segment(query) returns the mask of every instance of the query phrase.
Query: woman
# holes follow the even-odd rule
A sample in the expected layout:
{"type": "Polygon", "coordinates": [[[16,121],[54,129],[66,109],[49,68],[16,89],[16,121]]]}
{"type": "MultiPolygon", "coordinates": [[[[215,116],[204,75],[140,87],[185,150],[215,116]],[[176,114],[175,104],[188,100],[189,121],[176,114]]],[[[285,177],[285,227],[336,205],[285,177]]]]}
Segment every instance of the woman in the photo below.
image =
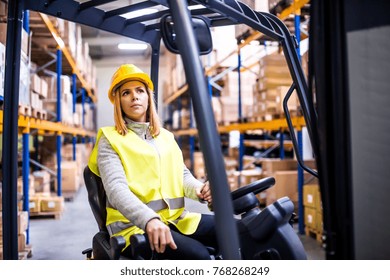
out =
{"type": "Polygon", "coordinates": [[[153,84],[149,76],[132,64],[126,64],[120,66],[113,76],[108,96],[114,107],[115,127],[104,127],[99,130],[95,147],[92,153],[88,164],[91,170],[102,178],[107,197],[107,227],[111,235],[123,235],[126,240],[126,248],[122,254],[130,256],[129,237],[134,234],[144,234],[150,246],[150,251],[141,254],[144,258],[177,259],[210,259],[209,254],[205,246],[217,247],[213,216],[188,212],[184,207],[184,197],[212,202],[211,192],[209,186],[195,179],[184,164],[181,152],[172,134],[160,126],[153,96],[153,84]]]}

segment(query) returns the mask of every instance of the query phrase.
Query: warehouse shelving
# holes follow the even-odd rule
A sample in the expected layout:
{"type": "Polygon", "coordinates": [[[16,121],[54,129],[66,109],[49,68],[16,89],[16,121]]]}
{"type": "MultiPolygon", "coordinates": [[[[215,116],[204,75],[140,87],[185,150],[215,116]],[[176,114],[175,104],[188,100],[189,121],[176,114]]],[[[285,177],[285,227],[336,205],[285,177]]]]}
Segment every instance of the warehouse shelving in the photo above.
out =
{"type": "MultiPolygon", "coordinates": [[[[213,65],[205,69],[205,76],[212,76],[216,69],[221,66],[222,63],[231,57],[239,54],[240,50],[249,44],[253,41],[257,40],[265,34],[255,30],[251,35],[238,44],[236,49],[230,53],[213,65]]],[[[284,10],[277,16],[282,20],[286,19],[288,16],[297,12],[304,6],[310,2],[310,0],[294,0],[290,6],[284,10]]],[[[167,105],[171,103],[188,90],[188,85],[186,84],[176,91],[174,93],[164,100],[164,104],[167,105]]]]}
{"type": "MultiPolygon", "coordinates": [[[[274,130],[287,129],[287,124],[285,119],[280,119],[268,121],[256,122],[241,122],[241,104],[239,106],[239,117],[237,123],[228,125],[219,125],[217,130],[221,133],[227,132],[235,130],[242,132],[255,129],[262,129],[271,131],[274,130]]],[[[252,66],[250,66],[243,68],[241,64],[241,51],[245,46],[249,45],[252,41],[256,40],[265,35],[260,32],[255,30],[250,36],[240,42],[235,50],[230,53],[213,65],[205,68],[205,75],[210,78],[214,75],[216,70],[221,66],[224,61],[237,54],[239,61],[237,67],[231,67],[229,70],[237,69],[238,73],[245,71],[252,66]]],[[[277,16],[282,20],[286,19],[289,15],[296,13],[295,22],[296,38],[300,38],[299,25],[300,20],[299,17],[301,8],[309,3],[309,0],[296,0],[288,7],[279,14],[277,16]]],[[[165,99],[163,104],[169,105],[178,100],[178,98],[188,91],[188,85],[186,84],[165,99]]],[[[192,128],[188,129],[179,129],[180,130],[175,131],[175,135],[180,136],[188,135],[193,136],[197,134],[196,129],[192,128]]],[[[305,126],[303,117],[298,117],[298,121],[293,119],[293,125],[300,134],[301,128],[305,126]]],[[[193,152],[194,148],[189,147],[193,152]]],[[[239,104],[240,104],[240,98],[239,99],[239,104]]],[[[240,163],[242,160],[241,156],[240,163]]]]}
{"type": "MultiPolygon", "coordinates": [[[[36,118],[25,116],[20,115],[18,118],[18,125],[20,132],[32,130],[32,129],[37,130],[37,135],[58,134],[68,134],[76,136],[89,137],[95,137],[96,133],[93,131],[89,131],[82,128],[72,127],[68,125],[60,123],[54,122],[49,121],[36,118]]],[[[4,111],[0,110],[0,133],[4,132],[3,131],[3,112],[4,111]]]]}
{"type": "MultiPolygon", "coordinates": [[[[45,36],[50,43],[57,45],[54,51],[47,48],[46,46],[39,50],[30,51],[30,54],[34,61],[41,64],[38,71],[49,69],[57,76],[57,96],[56,121],[48,121],[43,115],[30,116],[30,114],[25,115],[21,114],[17,117],[18,135],[22,135],[22,167],[23,189],[23,211],[29,212],[29,183],[30,163],[43,167],[39,163],[30,158],[30,136],[35,137],[34,144],[36,149],[37,139],[38,135],[44,136],[55,135],[57,143],[57,170],[56,174],[57,180],[57,194],[59,197],[63,196],[62,189],[62,183],[61,164],[62,160],[61,149],[63,141],[63,137],[67,135],[73,137],[73,160],[76,160],[76,151],[77,137],[81,137],[84,144],[86,139],[93,141],[97,132],[84,128],[84,118],[86,102],[86,94],[93,103],[97,101],[94,91],[83,76],[70,52],[63,42],[56,28],[50,20],[47,15],[26,11],[23,17],[23,27],[27,33],[33,32],[29,39],[30,41],[35,39],[35,35],[45,36]],[[77,87],[81,88],[82,110],[82,118],[80,127],[75,127],[63,122],[61,116],[61,83],[60,76],[64,73],[71,74],[72,80],[73,108],[73,113],[75,113],[77,87]],[[37,24],[40,24],[40,33],[36,32],[37,24]],[[31,26],[29,22],[34,22],[31,26]]],[[[0,134],[5,130],[3,119],[3,110],[0,110],[0,134]]],[[[27,228],[26,244],[29,244],[29,228],[27,228]]]]}
{"type": "MultiPolygon", "coordinates": [[[[281,128],[288,128],[286,120],[283,118],[281,119],[276,119],[268,121],[257,122],[239,123],[235,123],[227,125],[222,126],[218,126],[218,131],[221,133],[226,133],[232,131],[238,131],[242,132],[250,130],[255,130],[262,129],[271,131],[274,130],[278,130],[281,128]]],[[[197,129],[195,128],[188,128],[190,129],[185,129],[174,131],[174,134],[178,136],[190,135],[193,136],[198,134],[197,129]]],[[[300,130],[306,125],[304,118],[301,116],[299,117],[293,117],[292,120],[293,126],[300,130]]]]}
{"type": "MultiPolygon", "coordinates": [[[[55,41],[56,46],[57,44],[57,49],[62,51],[64,57],[63,62],[63,67],[64,71],[68,73],[73,73],[77,77],[77,81],[81,83],[78,87],[84,88],[88,95],[94,103],[98,100],[94,92],[94,91],[88,83],[82,74],[77,64],[70,51],[64,42],[60,35],[58,30],[48,16],[42,13],[30,12],[31,19],[34,19],[35,24],[39,24],[41,22],[46,26],[42,27],[47,30],[44,35],[49,38],[49,40],[55,41]]],[[[36,55],[45,56],[44,53],[48,50],[42,50],[40,54],[37,53],[36,55]]],[[[47,57],[45,60],[47,63],[47,57]]]]}

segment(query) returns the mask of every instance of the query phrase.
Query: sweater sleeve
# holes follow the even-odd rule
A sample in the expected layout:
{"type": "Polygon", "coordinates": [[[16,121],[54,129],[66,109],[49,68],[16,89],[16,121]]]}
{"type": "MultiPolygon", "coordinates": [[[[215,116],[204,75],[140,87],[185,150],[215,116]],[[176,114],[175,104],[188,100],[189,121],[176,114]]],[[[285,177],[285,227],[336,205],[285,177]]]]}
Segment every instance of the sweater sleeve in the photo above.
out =
{"type": "Polygon", "coordinates": [[[196,189],[199,189],[203,187],[204,183],[201,182],[194,177],[188,168],[184,165],[183,178],[183,183],[185,196],[191,199],[195,200],[199,200],[199,199],[196,194],[196,189]]]}
{"type": "Polygon", "coordinates": [[[142,230],[145,230],[147,222],[154,218],[159,218],[159,215],[152,210],[136,197],[136,195],[129,189],[124,169],[119,156],[114,150],[106,137],[102,135],[98,143],[98,167],[109,203],[129,220],[142,230]]]}

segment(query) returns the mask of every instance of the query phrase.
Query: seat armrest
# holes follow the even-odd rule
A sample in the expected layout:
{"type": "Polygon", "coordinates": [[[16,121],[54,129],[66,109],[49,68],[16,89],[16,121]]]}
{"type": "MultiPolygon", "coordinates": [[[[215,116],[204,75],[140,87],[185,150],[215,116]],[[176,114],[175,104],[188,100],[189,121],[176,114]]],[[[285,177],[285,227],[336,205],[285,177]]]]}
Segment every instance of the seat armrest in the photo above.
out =
{"type": "Polygon", "coordinates": [[[119,260],[121,253],[126,244],[126,242],[123,236],[112,236],[110,239],[110,248],[112,259],[117,260],[119,260]]]}
{"type": "Polygon", "coordinates": [[[140,255],[141,252],[147,249],[147,244],[145,236],[141,234],[135,234],[130,237],[131,250],[133,258],[134,259],[143,259],[140,255]]]}

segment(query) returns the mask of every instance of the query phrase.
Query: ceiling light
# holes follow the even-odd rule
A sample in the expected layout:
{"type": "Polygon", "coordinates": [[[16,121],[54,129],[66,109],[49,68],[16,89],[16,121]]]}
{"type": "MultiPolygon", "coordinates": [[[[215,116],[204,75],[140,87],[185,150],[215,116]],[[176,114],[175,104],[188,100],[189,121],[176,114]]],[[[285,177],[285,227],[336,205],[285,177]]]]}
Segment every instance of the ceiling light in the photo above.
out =
{"type": "Polygon", "coordinates": [[[198,5],[189,6],[188,9],[190,10],[194,10],[206,8],[202,5],[198,4],[198,5]]]}
{"type": "Polygon", "coordinates": [[[129,19],[139,17],[145,15],[147,15],[155,13],[159,10],[151,8],[145,8],[147,9],[143,9],[131,12],[122,15],[120,16],[127,18],[125,19],[129,19]]]}
{"type": "Polygon", "coordinates": [[[118,45],[118,49],[125,50],[146,50],[147,48],[147,44],[141,43],[119,43],[118,45]]]}

